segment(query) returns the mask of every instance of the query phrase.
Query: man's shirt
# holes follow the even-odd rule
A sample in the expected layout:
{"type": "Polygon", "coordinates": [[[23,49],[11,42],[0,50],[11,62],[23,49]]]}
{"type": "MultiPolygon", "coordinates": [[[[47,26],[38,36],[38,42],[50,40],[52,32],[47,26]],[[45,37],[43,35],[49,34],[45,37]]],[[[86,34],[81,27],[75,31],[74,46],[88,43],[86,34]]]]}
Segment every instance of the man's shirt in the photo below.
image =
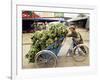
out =
{"type": "Polygon", "coordinates": [[[67,34],[67,37],[72,37],[72,40],[77,44],[83,44],[83,40],[80,33],[78,32],[72,32],[69,34],[67,34]]]}

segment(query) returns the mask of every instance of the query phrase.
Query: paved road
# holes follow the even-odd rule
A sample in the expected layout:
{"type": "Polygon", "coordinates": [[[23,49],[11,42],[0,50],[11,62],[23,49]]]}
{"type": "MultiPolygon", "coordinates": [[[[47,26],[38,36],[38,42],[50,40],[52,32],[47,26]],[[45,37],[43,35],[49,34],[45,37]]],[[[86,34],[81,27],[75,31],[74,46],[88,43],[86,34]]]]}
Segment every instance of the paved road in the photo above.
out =
{"type": "MultiPolygon", "coordinates": [[[[72,57],[66,57],[66,55],[67,51],[70,46],[71,42],[71,38],[68,38],[66,37],[63,42],[62,44],[62,48],[60,50],[58,54],[58,62],[56,67],[65,67],[80,66],[88,66],[89,64],[89,57],[87,57],[85,61],[81,62],[75,62],[72,57]]],[[[30,62],[29,64],[27,59],[25,59],[25,54],[27,54],[29,50],[32,43],[30,38],[32,37],[32,33],[24,33],[23,36],[23,49],[22,47],[23,51],[23,68],[36,68],[35,64],[31,63],[30,62]]],[[[83,38],[84,42],[84,45],[85,43],[88,47],[89,45],[89,32],[84,29],[76,29],[79,31],[83,38]]]]}

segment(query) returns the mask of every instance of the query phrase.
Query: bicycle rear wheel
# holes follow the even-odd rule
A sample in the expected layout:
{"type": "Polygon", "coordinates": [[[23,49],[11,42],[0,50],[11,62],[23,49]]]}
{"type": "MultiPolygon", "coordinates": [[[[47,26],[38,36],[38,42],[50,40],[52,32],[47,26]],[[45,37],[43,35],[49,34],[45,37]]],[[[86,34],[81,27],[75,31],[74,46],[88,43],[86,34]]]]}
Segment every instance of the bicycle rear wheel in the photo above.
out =
{"type": "Polygon", "coordinates": [[[57,63],[57,58],[55,54],[51,51],[47,50],[43,50],[43,51],[38,52],[35,57],[35,62],[37,67],[42,68],[48,67],[46,68],[51,67],[55,67],[57,63]]]}

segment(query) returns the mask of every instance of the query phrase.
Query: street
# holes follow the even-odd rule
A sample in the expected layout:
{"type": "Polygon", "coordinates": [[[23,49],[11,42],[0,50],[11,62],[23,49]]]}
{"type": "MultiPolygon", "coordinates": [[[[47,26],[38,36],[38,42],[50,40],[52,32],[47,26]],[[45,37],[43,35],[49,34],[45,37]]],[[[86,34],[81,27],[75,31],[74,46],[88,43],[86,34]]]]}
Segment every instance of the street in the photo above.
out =
{"type": "MultiPolygon", "coordinates": [[[[73,58],[69,56],[70,57],[66,56],[67,51],[70,46],[71,42],[71,38],[66,37],[62,43],[62,46],[58,54],[57,59],[57,66],[55,67],[72,67],[76,66],[74,67],[79,66],[88,66],[89,64],[89,56],[87,57],[85,61],[81,62],[77,62],[73,60],[73,58]]],[[[28,52],[32,43],[31,41],[32,33],[23,33],[23,39],[22,37],[23,41],[22,48],[23,52],[22,50],[23,54],[22,52],[23,56],[23,61],[22,59],[23,63],[22,61],[23,65],[22,67],[25,69],[32,68],[36,68],[35,63],[30,63],[29,64],[28,59],[25,58],[25,56],[28,52]]],[[[89,31],[88,31],[84,29],[77,29],[78,33],[79,31],[80,33],[81,34],[84,41],[84,45],[85,43],[89,48],[89,31]]]]}

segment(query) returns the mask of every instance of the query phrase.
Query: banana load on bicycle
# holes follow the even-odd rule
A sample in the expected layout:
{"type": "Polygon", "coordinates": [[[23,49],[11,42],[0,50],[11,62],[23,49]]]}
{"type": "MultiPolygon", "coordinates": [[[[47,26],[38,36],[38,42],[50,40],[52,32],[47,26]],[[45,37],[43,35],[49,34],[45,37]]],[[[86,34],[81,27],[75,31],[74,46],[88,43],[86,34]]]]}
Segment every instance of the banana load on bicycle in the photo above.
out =
{"type": "MultiPolygon", "coordinates": [[[[69,29],[71,33],[69,35],[68,29],[61,23],[55,25],[54,24],[50,24],[47,29],[33,32],[33,37],[31,38],[33,43],[32,44],[32,45],[29,51],[26,55],[25,57],[29,60],[29,63],[38,63],[36,64],[40,67],[47,67],[47,66],[51,67],[56,66],[57,59],[57,55],[61,47],[61,43],[62,43],[65,37],[72,37],[72,47],[74,48],[74,52],[75,54],[78,49],[78,54],[81,53],[82,53],[82,50],[85,54],[87,52],[84,45],[80,45],[78,44],[83,44],[83,40],[81,35],[78,31],[77,33],[75,26],[73,25],[70,26],[69,29]],[[79,47],[76,47],[77,46],[79,47]]],[[[79,61],[76,59],[79,59],[75,56],[76,57],[72,56],[72,57],[77,61],[79,61]]],[[[79,60],[80,61],[84,60],[81,58],[83,60],[79,60]]]]}
{"type": "Polygon", "coordinates": [[[68,33],[67,29],[64,24],[60,23],[56,24],[54,24],[53,23],[49,25],[47,29],[43,30],[45,29],[42,30],[33,32],[33,37],[31,38],[32,40],[32,45],[29,51],[26,55],[25,57],[29,60],[30,63],[34,63],[35,61],[35,56],[39,51],[44,50],[49,46],[53,44],[54,43],[56,44],[54,46],[50,46],[54,49],[55,47],[55,50],[58,46],[59,48],[59,41],[62,37],[66,37],[67,33],[68,33]]]}

